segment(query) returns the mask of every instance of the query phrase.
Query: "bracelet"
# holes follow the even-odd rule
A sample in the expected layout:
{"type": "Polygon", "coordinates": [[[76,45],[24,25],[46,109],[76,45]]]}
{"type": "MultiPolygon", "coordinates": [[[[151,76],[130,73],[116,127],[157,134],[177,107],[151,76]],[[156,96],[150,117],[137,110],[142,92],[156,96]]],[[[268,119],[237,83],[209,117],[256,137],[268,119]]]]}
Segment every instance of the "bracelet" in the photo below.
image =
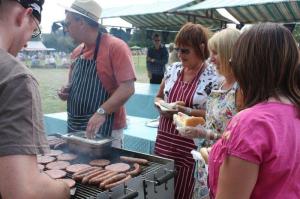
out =
{"type": "Polygon", "coordinates": [[[192,112],[192,108],[188,107],[186,109],[186,113],[190,115],[192,112]]]}

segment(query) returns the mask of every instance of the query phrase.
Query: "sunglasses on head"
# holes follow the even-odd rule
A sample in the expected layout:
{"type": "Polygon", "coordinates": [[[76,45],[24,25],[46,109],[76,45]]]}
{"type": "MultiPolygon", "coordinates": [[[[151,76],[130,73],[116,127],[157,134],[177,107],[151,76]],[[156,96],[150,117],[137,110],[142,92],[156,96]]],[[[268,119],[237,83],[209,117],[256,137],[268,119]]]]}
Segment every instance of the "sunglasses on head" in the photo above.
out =
{"type": "Polygon", "coordinates": [[[186,55],[190,53],[190,50],[186,48],[175,48],[175,49],[178,54],[180,52],[182,54],[186,54],[186,55]]]}

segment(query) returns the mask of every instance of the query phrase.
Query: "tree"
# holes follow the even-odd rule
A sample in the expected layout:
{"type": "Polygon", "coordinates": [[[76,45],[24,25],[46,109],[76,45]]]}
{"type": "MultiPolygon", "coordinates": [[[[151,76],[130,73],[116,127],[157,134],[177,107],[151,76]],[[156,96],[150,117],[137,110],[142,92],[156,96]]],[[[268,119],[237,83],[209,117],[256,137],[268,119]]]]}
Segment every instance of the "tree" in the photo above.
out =
{"type": "Polygon", "coordinates": [[[128,42],[130,39],[130,34],[126,33],[123,29],[119,28],[121,29],[115,28],[111,28],[110,30],[110,34],[115,36],[116,37],[120,38],[121,39],[127,43],[128,43],[128,42]]]}
{"type": "Polygon", "coordinates": [[[75,46],[72,41],[72,40],[69,36],[65,35],[61,30],[55,33],[45,34],[42,35],[42,40],[46,47],[50,48],[54,48],[58,51],[69,53],[75,48],[75,46]]]}
{"type": "Polygon", "coordinates": [[[296,26],[293,32],[293,34],[298,43],[300,42],[300,24],[296,24],[296,26]]]}

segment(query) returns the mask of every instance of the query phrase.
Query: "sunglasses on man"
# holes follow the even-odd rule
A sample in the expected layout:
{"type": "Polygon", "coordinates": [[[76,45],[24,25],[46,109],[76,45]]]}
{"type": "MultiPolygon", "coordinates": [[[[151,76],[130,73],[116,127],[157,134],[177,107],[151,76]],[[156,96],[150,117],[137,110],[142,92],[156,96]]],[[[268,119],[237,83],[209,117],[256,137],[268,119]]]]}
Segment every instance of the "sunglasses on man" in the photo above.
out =
{"type": "Polygon", "coordinates": [[[190,50],[186,48],[175,48],[175,51],[178,53],[184,54],[188,55],[190,52],[190,50]]]}
{"type": "Polygon", "coordinates": [[[36,27],[33,32],[32,34],[32,38],[36,38],[37,37],[41,34],[41,30],[39,26],[39,24],[33,15],[32,16],[34,23],[35,21],[36,27]]]}

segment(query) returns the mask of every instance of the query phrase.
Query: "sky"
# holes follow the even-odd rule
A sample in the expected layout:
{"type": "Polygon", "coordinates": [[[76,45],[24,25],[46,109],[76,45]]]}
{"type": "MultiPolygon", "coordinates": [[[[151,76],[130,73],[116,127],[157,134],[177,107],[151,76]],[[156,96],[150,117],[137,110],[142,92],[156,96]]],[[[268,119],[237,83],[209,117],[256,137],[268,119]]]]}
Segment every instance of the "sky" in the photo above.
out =
{"type": "MultiPolygon", "coordinates": [[[[45,3],[43,7],[42,20],[41,25],[43,34],[44,33],[48,33],[51,31],[51,27],[53,22],[62,20],[65,18],[64,9],[63,7],[59,6],[59,4],[67,5],[71,5],[74,1],[75,0],[45,0],[45,3]]],[[[96,0],[100,5],[103,8],[119,7],[128,5],[145,4],[146,4],[159,1],[167,1],[165,0],[100,0],[96,0]]],[[[103,21],[105,26],[106,25],[111,25],[122,26],[131,27],[130,24],[121,19],[117,18],[113,18],[115,19],[107,19],[103,21]]]]}

